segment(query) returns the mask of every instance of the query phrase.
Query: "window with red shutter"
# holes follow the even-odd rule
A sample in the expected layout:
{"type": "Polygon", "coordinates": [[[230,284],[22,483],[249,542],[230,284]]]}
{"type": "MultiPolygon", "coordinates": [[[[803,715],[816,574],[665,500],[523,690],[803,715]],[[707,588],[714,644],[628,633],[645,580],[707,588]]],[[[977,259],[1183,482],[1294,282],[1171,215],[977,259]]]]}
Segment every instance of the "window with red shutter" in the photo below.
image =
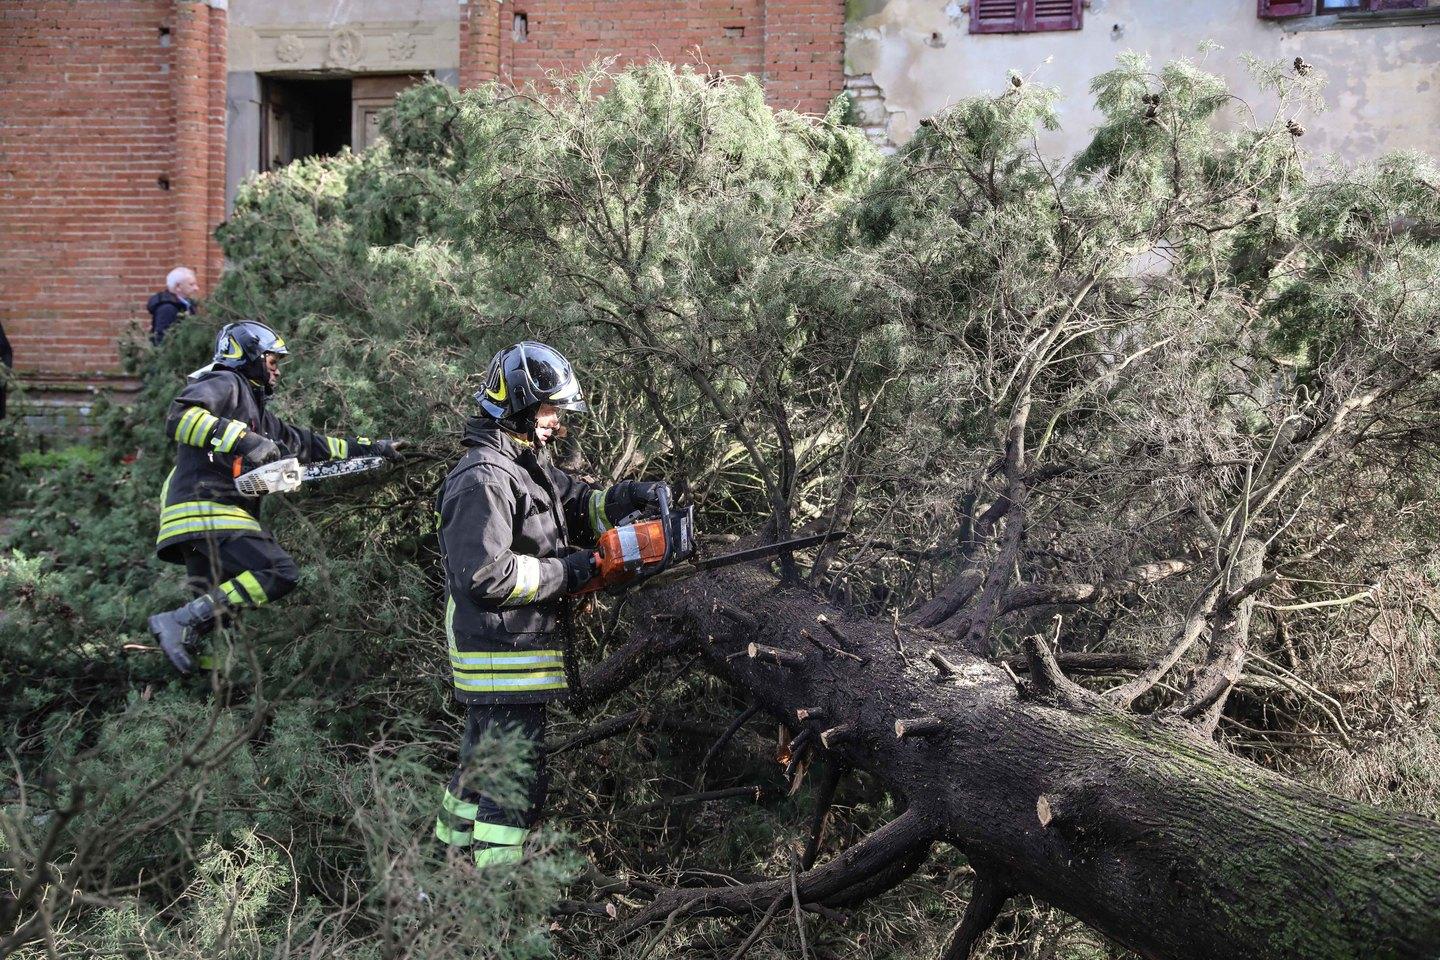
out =
{"type": "Polygon", "coordinates": [[[1081,15],[1082,7],[1081,0],[1033,0],[1033,21],[1029,29],[1036,31],[1076,30],[1081,28],[1081,15]]]}
{"type": "Polygon", "coordinates": [[[1315,5],[1315,0],[1258,0],[1257,14],[1260,18],[1269,19],[1281,19],[1300,16],[1307,16],[1314,13],[1315,5]]]}
{"type": "Polygon", "coordinates": [[[1020,0],[971,0],[970,32],[975,33],[1010,32],[1019,32],[1024,30],[1020,7],[1020,0]]]}
{"type": "Polygon", "coordinates": [[[971,0],[970,33],[1003,33],[1072,30],[1080,29],[1082,25],[1082,0],[971,0]]]}

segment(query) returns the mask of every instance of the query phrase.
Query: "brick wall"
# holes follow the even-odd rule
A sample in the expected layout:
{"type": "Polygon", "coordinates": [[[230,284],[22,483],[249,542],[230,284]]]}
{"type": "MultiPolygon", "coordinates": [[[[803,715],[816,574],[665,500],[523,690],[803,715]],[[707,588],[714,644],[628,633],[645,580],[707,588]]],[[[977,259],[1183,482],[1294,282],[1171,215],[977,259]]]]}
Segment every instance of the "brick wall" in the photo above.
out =
{"type": "Polygon", "coordinates": [[[210,235],[223,214],[225,11],[187,0],[28,0],[0,3],[0,317],[15,348],[17,370],[35,380],[117,370],[116,340],[130,325],[148,321],[144,301],[162,286],[165,273],[180,262],[193,266],[206,286],[218,276],[220,256],[210,235]]]}
{"type": "Polygon", "coordinates": [[[777,106],[821,113],[843,85],[844,0],[592,0],[469,0],[465,29],[480,42],[462,40],[462,87],[497,76],[519,83],[542,80],[547,71],[573,72],[601,57],[616,57],[621,64],[656,58],[718,74],[753,74],[763,76],[770,101],[777,106]],[[516,36],[515,15],[524,14],[526,35],[522,41],[516,36]]]}

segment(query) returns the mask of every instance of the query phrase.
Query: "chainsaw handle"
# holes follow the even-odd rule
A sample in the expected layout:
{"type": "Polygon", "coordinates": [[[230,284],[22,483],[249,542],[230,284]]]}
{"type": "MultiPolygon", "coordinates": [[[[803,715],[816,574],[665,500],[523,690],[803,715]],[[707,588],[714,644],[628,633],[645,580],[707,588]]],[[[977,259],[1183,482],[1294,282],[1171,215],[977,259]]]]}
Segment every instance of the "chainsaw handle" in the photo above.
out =
{"type": "Polygon", "coordinates": [[[656,485],[657,507],[663,530],[664,551],[660,562],[640,569],[637,573],[636,580],[643,580],[667,569],[672,561],[674,552],[670,517],[671,503],[671,490],[668,483],[661,482],[656,485]]]}

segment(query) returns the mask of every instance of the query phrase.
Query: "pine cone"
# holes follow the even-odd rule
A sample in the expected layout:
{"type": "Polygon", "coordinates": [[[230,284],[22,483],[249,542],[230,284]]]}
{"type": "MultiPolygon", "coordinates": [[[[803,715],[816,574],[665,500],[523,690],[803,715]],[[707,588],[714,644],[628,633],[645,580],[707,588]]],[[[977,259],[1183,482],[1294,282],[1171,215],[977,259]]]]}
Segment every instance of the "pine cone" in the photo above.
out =
{"type": "Polygon", "coordinates": [[[1305,131],[1302,125],[1293,120],[1287,121],[1287,129],[1292,136],[1297,138],[1303,136],[1305,131]]]}
{"type": "Polygon", "coordinates": [[[1018,88],[1022,86],[1024,81],[1020,76],[1011,74],[1010,82],[1013,87],[1018,88]]]}
{"type": "Polygon", "coordinates": [[[1293,64],[1295,72],[1301,76],[1307,76],[1311,72],[1312,68],[1302,57],[1297,56],[1294,60],[1293,64]]]}

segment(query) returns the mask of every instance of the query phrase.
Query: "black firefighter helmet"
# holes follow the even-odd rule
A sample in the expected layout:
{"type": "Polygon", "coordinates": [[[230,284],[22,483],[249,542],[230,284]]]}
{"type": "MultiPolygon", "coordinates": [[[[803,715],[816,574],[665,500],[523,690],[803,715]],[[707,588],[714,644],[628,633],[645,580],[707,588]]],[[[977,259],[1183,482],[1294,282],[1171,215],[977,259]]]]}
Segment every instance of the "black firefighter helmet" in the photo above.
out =
{"type": "Polygon", "coordinates": [[[536,412],[542,403],[548,403],[566,411],[585,412],[587,408],[580,385],[568,360],[553,348],[535,341],[523,341],[499,351],[488,365],[483,388],[474,395],[483,412],[508,430],[527,435],[532,431],[536,412]]]}
{"type": "Polygon", "coordinates": [[[213,362],[215,366],[236,370],[254,382],[265,386],[267,394],[270,388],[264,368],[264,357],[268,352],[283,356],[290,354],[284,341],[273,329],[258,321],[246,320],[227,324],[218,332],[213,362]]]}

